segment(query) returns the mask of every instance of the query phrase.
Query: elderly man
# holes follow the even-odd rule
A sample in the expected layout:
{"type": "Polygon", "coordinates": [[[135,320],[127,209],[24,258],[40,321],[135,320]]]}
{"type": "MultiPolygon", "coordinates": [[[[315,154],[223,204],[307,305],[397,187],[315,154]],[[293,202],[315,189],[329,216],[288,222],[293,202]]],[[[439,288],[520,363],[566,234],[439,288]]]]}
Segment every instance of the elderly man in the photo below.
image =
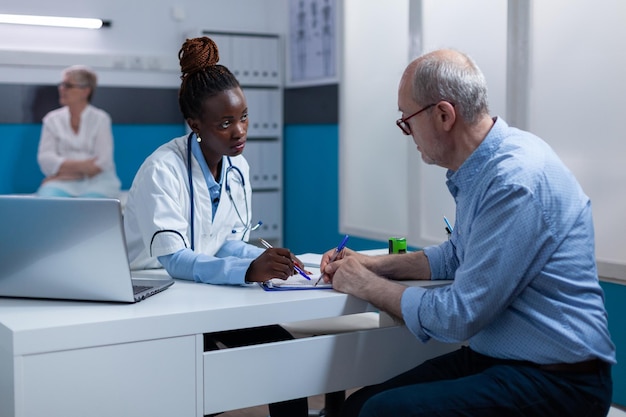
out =
{"type": "Polygon", "coordinates": [[[343,416],[552,416],[606,416],[612,397],[611,365],[615,363],[615,348],[608,331],[603,292],[599,284],[594,254],[594,235],[590,201],[570,171],[543,140],[527,132],[509,127],[502,118],[489,116],[486,82],[482,72],[468,56],[454,50],[438,50],[420,57],[408,65],[399,83],[398,104],[403,117],[396,122],[405,135],[411,135],[424,162],[447,168],[447,186],[456,203],[456,221],[449,241],[408,254],[368,257],[346,249],[338,261],[330,262],[333,251],[326,252],[321,263],[327,280],[338,290],[365,299],[404,322],[414,335],[425,342],[432,338],[446,342],[468,342],[468,346],[434,359],[379,385],[363,388],[347,398],[343,416]],[[409,279],[452,279],[452,285],[430,289],[407,287],[396,281],[409,279]]]}

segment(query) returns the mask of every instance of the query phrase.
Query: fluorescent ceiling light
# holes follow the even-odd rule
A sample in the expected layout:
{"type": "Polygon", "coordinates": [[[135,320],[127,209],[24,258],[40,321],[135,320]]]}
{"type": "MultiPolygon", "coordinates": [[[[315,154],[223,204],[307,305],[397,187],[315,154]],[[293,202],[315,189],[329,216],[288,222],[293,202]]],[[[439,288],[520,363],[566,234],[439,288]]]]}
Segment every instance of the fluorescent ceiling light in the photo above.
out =
{"type": "Polygon", "coordinates": [[[80,18],[64,17],[44,16],[24,15],[0,14],[0,23],[49,26],[77,28],[98,29],[102,27],[109,27],[112,22],[93,18],[80,18]]]}

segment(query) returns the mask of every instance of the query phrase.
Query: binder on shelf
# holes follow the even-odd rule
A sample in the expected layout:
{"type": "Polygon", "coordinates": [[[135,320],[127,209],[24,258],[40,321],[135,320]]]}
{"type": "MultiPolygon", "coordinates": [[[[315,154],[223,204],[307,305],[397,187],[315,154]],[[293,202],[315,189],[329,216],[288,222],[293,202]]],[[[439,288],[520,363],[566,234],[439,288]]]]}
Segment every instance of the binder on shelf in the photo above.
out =
{"type": "Polygon", "coordinates": [[[250,169],[249,173],[252,189],[259,188],[263,188],[262,179],[263,163],[262,158],[262,154],[263,142],[251,140],[248,140],[245,147],[243,155],[248,162],[250,169]]]}
{"type": "Polygon", "coordinates": [[[220,58],[218,64],[225,66],[231,70],[231,72],[234,70],[233,65],[233,41],[232,43],[233,37],[226,34],[221,34],[205,33],[205,35],[211,38],[216,44],[218,48],[220,58]]]}
{"type": "Polygon", "coordinates": [[[220,64],[227,66],[238,79],[241,84],[260,86],[282,86],[281,60],[280,55],[281,47],[279,35],[269,34],[235,33],[215,32],[205,29],[202,34],[210,37],[217,43],[220,53],[220,64]]]}
{"type": "Polygon", "coordinates": [[[250,88],[244,88],[244,91],[248,106],[249,123],[248,128],[248,136],[250,137],[261,136],[261,128],[263,116],[263,104],[261,98],[260,92],[258,89],[250,88]]]}
{"type": "Polygon", "coordinates": [[[278,140],[256,140],[252,139],[247,142],[244,155],[248,162],[250,167],[250,179],[253,190],[257,189],[278,189],[281,185],[281,159],[282,157],[280,143],[278,140]]]}
{"type": "Polygon", "coordinates": [[[260,159],[261,157],[261,182],[265,188],[278,188],[281,184],[281,164],[282,156],[280,144],[278,141],[266,141],[261,148],[260,159]]]}
{"type": "Polygon", "coordinates": [[[282,124],[281,114],[282,110],[281,95],[278,90],[266,90],[266,107],[267,123],[266,132],[268,136],[277,136],[281,134],[282,124]]]}
{"type": "Polygon", "coordinates": [[[244,91],[248,105],[249,115],[249,120],[248,135],[254,137],[274,137],[281,135],[281,105],[280,90],[269,88],[255,88],[247,87],[244,91]]]}
{"type": "Polygon", "coordinates": [[[267,240],[272,239],[282,239],[282,217],[281,190],[272,190],[268,191],[254,191],[252,194],[252,222],[255,223],[260,219],[263,223],[261,227],[251,233],[251,239],[263,238],[267,240]]]}

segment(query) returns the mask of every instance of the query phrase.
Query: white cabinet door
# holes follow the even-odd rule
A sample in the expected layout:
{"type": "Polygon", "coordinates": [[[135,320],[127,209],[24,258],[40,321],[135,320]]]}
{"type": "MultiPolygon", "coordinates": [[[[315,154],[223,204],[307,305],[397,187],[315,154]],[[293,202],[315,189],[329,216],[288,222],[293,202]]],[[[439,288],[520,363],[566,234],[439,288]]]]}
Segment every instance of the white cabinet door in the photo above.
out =
{"type": "Polygon", "coordinates": [[[156,416],[171,417],[196,416],[196,375],[197,361],[195,336],[183,337],[31,355],[16,359],[16,416],[61,416],[65,417],[156,416]]]}

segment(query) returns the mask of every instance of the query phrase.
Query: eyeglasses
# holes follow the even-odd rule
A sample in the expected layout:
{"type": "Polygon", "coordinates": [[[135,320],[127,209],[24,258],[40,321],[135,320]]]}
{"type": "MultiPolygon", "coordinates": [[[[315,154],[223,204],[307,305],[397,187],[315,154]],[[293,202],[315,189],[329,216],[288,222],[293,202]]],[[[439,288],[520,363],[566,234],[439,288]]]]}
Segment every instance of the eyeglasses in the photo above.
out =
{"type": "Polygon", "coordinates": [[[60,88],[68,89],[77,88],[87,88],[88,86],[89,85],[79,84],[75,84],[67,82],[62,82],[58,84],[59,89],[60,88]]]}
{"type": "Polygon", "coordinates": [[[401,118],[396,121],[397,126],[400,128],[405,135],[411,135],[411,130],[409,124],[406,122],[411,118],[436,105],[436,103],[435,103],[428,105],[423,108],[420,110],[404,118],[401,118]]]}

